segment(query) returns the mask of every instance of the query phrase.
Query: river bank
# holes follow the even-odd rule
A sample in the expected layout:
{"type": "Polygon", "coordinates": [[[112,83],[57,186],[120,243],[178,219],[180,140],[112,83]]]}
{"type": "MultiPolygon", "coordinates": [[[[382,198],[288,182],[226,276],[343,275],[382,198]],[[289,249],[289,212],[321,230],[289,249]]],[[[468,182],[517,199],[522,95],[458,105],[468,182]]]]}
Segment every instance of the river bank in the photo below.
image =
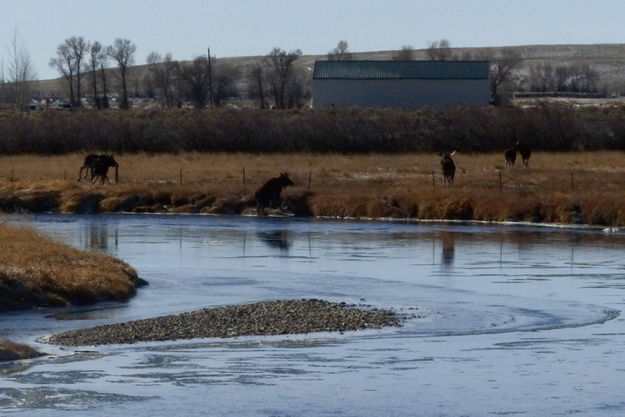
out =
{"type": "Polygon", "coordinates": [[[625,158],[621,151],[550,153],[540,152],[532,154],[529,168],[519,166],[504,168],[503,154],[455,154],[456,172],[454,185],[443,186],[438,156],[434,154],[376,154],[354,155],[320,154],[246,154],[240,153],[128,154],[115,156],[120,165],[120,183],[93,184],[77,181],[76,177],[84,156],[76,154],[46,157],[27,155],[7,157],[0,175],[0,210],[7,212],[99,213],[106,212],[238,214],[256,215],[253,193],[267,180],[288,171],[295,185],[282,191],[283,210],[275,210],[272,214],[341,218],[389,218],[415,220],[473,220],[480,221],[582,224],[615,227],[625,226],[625,212],[621,208],[625,195],[625,158]]]}
{"type": "Polygon", "coordinates": [[[79,250],[54,240],[26,227],[10,227],[0,223],[0,311],[6,311],[42,307],[53,307],[74,304],[86,304],[104,300],[124,300],[134,295],[138,286],[146,283],[138,277],[136,270],[124,262],[103,253],[79,250]]]}

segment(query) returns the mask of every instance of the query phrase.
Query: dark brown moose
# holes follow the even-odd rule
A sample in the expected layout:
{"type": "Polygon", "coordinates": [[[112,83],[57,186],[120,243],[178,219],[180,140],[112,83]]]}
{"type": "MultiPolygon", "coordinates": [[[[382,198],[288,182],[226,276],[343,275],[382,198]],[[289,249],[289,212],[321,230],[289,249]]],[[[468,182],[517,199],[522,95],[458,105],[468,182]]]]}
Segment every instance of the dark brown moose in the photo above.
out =
{"type": "Polygon", "coordinates": [[[100,155],[94,154],[88,154],[85,158],[83,164],[80,169],[79,174],[77,181],[81,181],[82,178],[86,178],[90,173],[90,181],[93,180],[93,171],[97,161],[100,155]],[[84,171],[84,176],[82,175],[84,171]]]}
{"type": "Polygon", "coordinates": [[[99,155],[91,154],[85,157],[84,163],[80,170],[78,181],[80,181],[83,176],[83,169],[85,172],[84,178],[89,172],[91,176],[90,180],[93,184],[99,180],[101,183],[110,182],[108,176],[108,169],[111,167],[115,167],[115,183],[118,179],[118,171],[119,165],[115,160],[112,154],[108,155],[104,154],[99,155]]]}
{"type": "Polygon", "coordinates": [[[264,214],[267,207],[271,208],[274,204],[280,206],[281,201],[280,196],[282,189],[286,187],[294,184],[289,177],[289,173],[281,173],[280,176],[270,179],[261,187],[255,192],[255,199],[257,206],[258,215],[264,214]]]}
{"type": "Polygon", "coordinates": [[[456,153],[455,149],[454,151],[447,153],[440,153],[441,159],[440,163],[442,168],[444,184],[453,184],[456,169],[455,164],[452,158],[450,158],[456,153]]]}
{"type": "Polygon", "coordinates": [[[505,166],[508,167],[514,166],[516,159],[517,155],[516,144],[515,146],[505,150],[504,157],[505,155],[505,166]]]}
{"type": "Polygon", "coordinates": [[[530,155],[531,155],[531,149],[529,145],[525,143],[526,144],[522,143],[517,145],[517,148],[521,156],[523,165],[526,167],[528,167],[530,155]]]}

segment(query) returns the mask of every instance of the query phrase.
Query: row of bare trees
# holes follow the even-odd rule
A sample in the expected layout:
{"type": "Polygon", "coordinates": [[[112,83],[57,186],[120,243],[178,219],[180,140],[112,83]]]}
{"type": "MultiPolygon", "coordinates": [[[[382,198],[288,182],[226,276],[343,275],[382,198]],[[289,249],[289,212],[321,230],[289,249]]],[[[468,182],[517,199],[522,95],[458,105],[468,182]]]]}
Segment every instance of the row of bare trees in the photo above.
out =
{"type": "Polygon", "coordinates": [[[160,101],[163,107],[178,107],[188,101],[196,108],[221,106],[227,98],[237,95],[242,86],[246,87],[247,95],[258,102],[259,108],[267,108],[271,99],[274,106],[281,109],[301,105],[304,97],[307,93],[304,84],[304,76],[294,64],[302,53],[300,49],[288,52],[276,47],[245,72],[231,64],[222,62],[209,54],[187,61],[175,61],[170,53],[163,55],[153,51],[146,58],[147,71],[138,72],[129,81],[129,70],[134,61],[136,47],[129,39],[117,39],[111,46],[104,46],[99,42],[89,42],[80,36],[72,36],[58,46],[55,57],[50,60],[50,65],[58,70],[67,83],[71,107],[80,107],[85,93],[81,90],[86,73],[95,105],[98,109],[108,107],[107,68],[111,59],[117,64],[120,83],[121,109],[129,109],[129,84],[135,83],[135,93],[142,91],[149,97],[160,101]]]}
{"type": "Polygon", "coordinates": [[[118,66],[121,83],[121,109],[129,109],[128,94],[128,67],[133,64],[136,47],[130,40],[117,38],[112,45],[104,46],[98,41],[91,42],[86,40],[81,36],[73,36],[67,39],[57,47],[56,54],[50,61],[50,66],[57,69],[67,82],[70,103],[72,107],[81,107],[83,95],[81,89],[83,76],[86,71],[89,75],[95,104],[98,109],[108,107],[107,70],[110,59],[114,60],[118,66]],[[98,89],[99,84],[101,88],[101,93],[98,89]]]}
{"type": "Polygon", "coordinates": [[[300,49],[288,52],[279,48],[274,48],[271,52],[254,63],[246,70],[221,61],[210,55],[197,57],[191,61],[175,61],[170,53],[163,56],[156,52],[150,53],[147,58],[148,70],[143,80],[144,89],[150,97],[160,99],[163,107],[171,107],[180,106],[183,99],[188,99],[195,108],[221,106],[227,98],[238,95],[240,89],[244,88],[249,98],[257,102],[260,109],[268,108],[270,100],[279,109],[301,106],[303,98],[307,94],[301,69],[294,65],[302,53],[300,49]]]}

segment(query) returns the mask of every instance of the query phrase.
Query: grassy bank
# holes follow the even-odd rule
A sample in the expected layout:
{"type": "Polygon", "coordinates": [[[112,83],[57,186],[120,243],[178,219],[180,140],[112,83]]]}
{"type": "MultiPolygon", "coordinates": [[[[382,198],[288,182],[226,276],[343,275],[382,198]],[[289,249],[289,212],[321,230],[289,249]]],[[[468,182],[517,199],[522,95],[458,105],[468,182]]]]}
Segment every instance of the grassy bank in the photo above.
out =
{"type": "Polygon", "coordinates": [[[253,192],[268,179],[284,171],[289,172],[296,185],[283,191],[283,196],[289,211],[297,215],[364,218],[451,219],[495,221],[520,221],[625,226],[625,211],[621,208],[625,197],[625,154],[617,151],[559,153],[536,152],[532,155],[529,168],[518,166],[504,170],[502,153],[480,154],[457,153],[454,157],[457,167],[455,184],[443,187],[438,155],[429,153],[379,154],[350,155],[301,153],[291,154],[203,153],[158,154],[133,154],[115,155],[121,167],[119,184],[92,184],[75,181],[84,153],[45,157],[22,155],[4,157],[0,175],[0,209],[7,211],[46,211],[74,213],[97,212],[121,212],[255,214],[253,192]]]}
{"type": "Polygon", "coordinates": [[[101,253],[81,251],[55,241],[39,234],[31,229],[0,224],[0,311],[39,307],[60,306],[70,304],[81,304],[110,299],[125,299],[133,295],[137,286],[141,281],[133,268],[121,261],[101,253]]]}
{"type": "Polygon", "coordinates": [[[28,346],[22,344],[18,344],[7,340],[0,340],[0,362],[4,362],[25,359],[30,359],[42,356],[42,354],[36,351],[28,346]]]}

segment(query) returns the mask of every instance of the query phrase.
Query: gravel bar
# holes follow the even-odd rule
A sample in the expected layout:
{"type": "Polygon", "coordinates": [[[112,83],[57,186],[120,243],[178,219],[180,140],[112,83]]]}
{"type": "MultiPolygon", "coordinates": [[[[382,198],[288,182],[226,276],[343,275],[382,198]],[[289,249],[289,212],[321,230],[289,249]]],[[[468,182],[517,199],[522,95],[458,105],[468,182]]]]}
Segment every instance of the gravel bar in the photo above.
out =
{"type": "Polygon", "coordinates": [[[204,309],[192,312],[95,327],[67,332],[51,336],[47,342],[54,344],[72,346],[115,344],[126,344],[149,341],[165,341],[183,339],[216,337],[223,338],[250,335],[270,335],[293,334],[328,331],[347,331],[400,325],[400,320],[397,314],[388,310],[366,309],[344,303],[336,303],[313,299],[311,300],[282,300],[204,309]]]}

